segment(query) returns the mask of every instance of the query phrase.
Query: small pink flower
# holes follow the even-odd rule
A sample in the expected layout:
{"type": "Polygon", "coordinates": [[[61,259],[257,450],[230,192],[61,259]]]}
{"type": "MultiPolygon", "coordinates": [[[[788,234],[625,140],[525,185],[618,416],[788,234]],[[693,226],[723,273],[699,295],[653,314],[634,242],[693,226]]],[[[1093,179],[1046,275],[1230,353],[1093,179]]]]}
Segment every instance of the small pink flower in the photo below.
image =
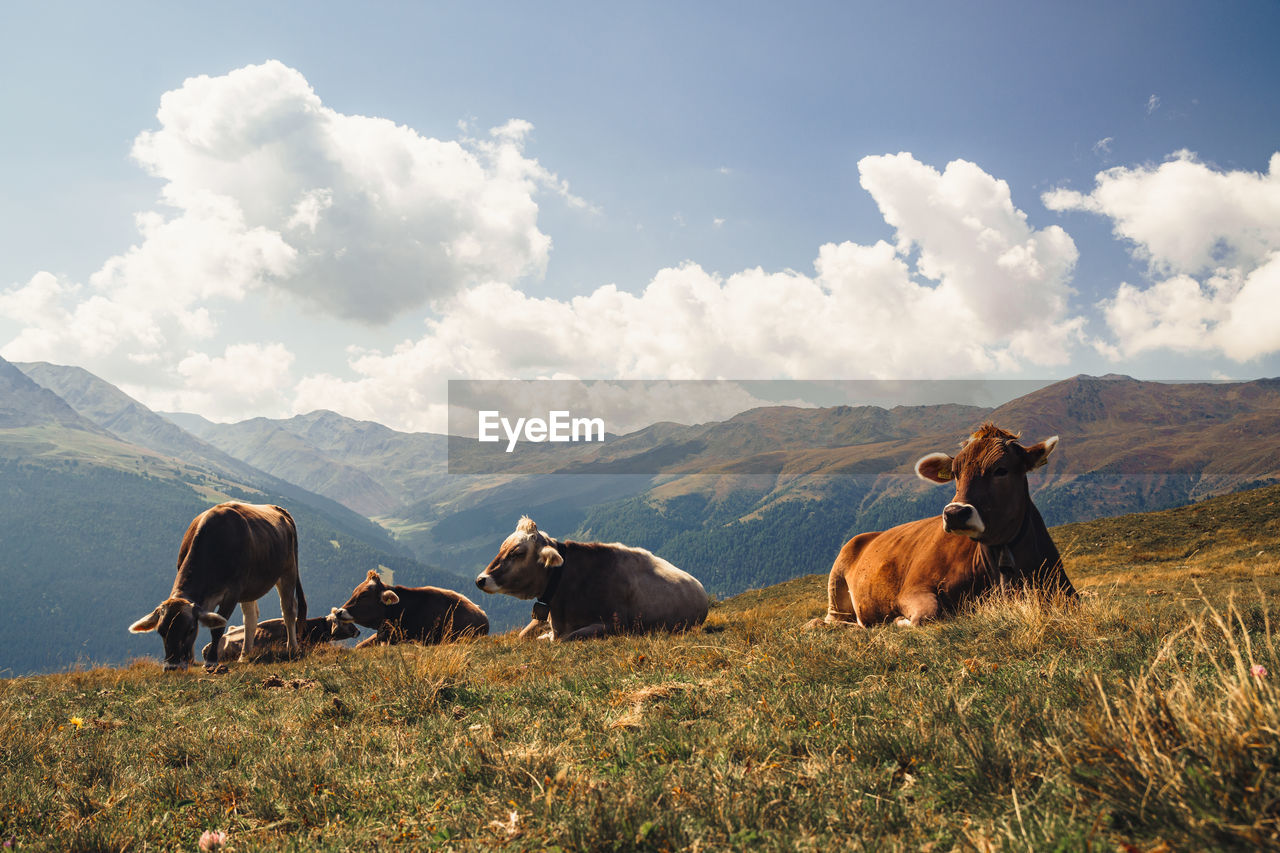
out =
{"type": "Polygon", "coordinates": [[[1251,674],[1258,679],[1265,678],[1268,674],[1266,667],[1260,664],[1254,664],[1251,668],[1251,674]]]}
{"type": "Polygon", "coordinates": [[[199,848],[206,853],[219,850],[226,844],[227,836],[225,832],[216,830],[207,830],[201,836],[199,840],[199,848]]]}

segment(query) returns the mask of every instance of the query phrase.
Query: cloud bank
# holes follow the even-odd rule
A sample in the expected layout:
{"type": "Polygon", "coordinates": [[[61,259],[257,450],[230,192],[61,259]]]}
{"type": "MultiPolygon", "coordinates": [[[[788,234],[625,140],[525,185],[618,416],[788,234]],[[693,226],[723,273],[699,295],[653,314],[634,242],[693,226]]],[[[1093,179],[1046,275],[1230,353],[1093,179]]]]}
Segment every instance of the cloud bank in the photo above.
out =
{"type": "Polygon", "coordinates": [[[396,423],[425,428],[415,413],[429,411],[442,378],[597,377],[632,379],[944,377],[1064,363],[1082,333],[1083,319],[1069,315],[1070,277],[1078,252],[1071,238],[1057,225],[1037,231],[1013,204],[1008,185],[965,161],[954,161],[941,172],[905,153],[864,158],[859,165],[861,181],[895,231],[895,242],[826,244],[819,248],[813,273],[751,269],[723,276],[692,262],[661,270],[638,295],[607,285],[568,300],[530,297],[508,283],[489,282],[459,292],[420,338],[389,351],[352,351],[350,365],[356,379],[314,374],[299,382],[296,406],[302,410],[340,399],[354,417],[385,417],[394,410],[396,423]]]}
{"type": "Polygon", "coordinates": [[[222,309],[248,299],[285,298],[340,320],[376,325],[481,282],[543,275],[550,252],[551,238],[538,228],[537,193],[548,190],[580,205],[560,179],[522,152],[532,125],[515,118],[480,139],[437,140],[385,119],[338,113],[324,105],[299,72],[273,60],[215,77],[195,77],[161,97],[157,129],[140,133],[131,151],[136,163],[163,182],[157,209],[136,215],[140,242],[109,260],[82,286],[44,272],[0,295],[0,310],[26,327],[0,350],[6,358],[89,363],[142,378],[130,365],[164,365],[170,382],[204,382],[180,366],[200,363],[199,350],[220,333],[222,309]]]}
{"type": "Polygon", "coordinates": [[[1216,170],[1184,150],[1158,166],[1110,169],[1097,175],[1094,191],[1086,194],[1059,188],[1042,196],[1045,206],[1058,211],[1085,211],[1110,218],[1116,236],[1129,243],[1134,257],[1146,262],[1151,283],[1146,288],[1125,282],[1100,307],[1115,341],[1100,343],[1099,348],[1115,359],[1157,350],[1222,354],[1239,363],[1280,351],[1280,328],[1274,321],[1280,314],[1280,152],[1271,157],[1268,174],[1216,170]]]}
{"type": "Polygon", "coordinates": [[[161,98],[156,127],[137,136],[132,157],[162,186],[156,208],[137,215],[138,241],[80,284],[43,271],[0,293],[0,311],[21,328],[0,350],[4,358],[80,364],[157,408],[192,410],[219,420],[330,409],[408,429],[444,429],[447,378],[773,379],[946,378],[1042,369],[1068,364],[1086,342],[1115,359],[1161,350],[1224,354],[1241,362],[1280,350],[1280,336],[1271,320],[1280,308],[1280,153],[1266,175],[1214,169],[1184,151],[1163,164],[1101,172],[1091,193],[1057,189],[1040,197],[1050,210],[1104,215],[1148,270],[1144,284],[1121,283],[1097,308],[1109,336],[1091,341],[1071,287],[1078,248],[1061,226],[1033,227],[1005,182],[964,159],[936,168],[907,152],[865,157],[858,164],[861,188],[873,199],[892,236],[872,243],[834,242],[816,247],[811,269],[710,271],[693,260],[659,270],[635,293],[608,283],[569,298],[535,298],[523,288],[546,271],[552,239],[538,227],[538,199],[547,193],[582,207],[565,182],[525,152],[533,126],[515,118],[477,138],[435,139],[383,118],[341,114],[323,104],[301,73],[275,61],[190,80],[161,98]],[[346,345],[361,331],[404,316],[422,316],[422,333],[395,346],[361,349],[346,345]],[[321,373],[294,354],[314,345],[318,329],[346,354],[346,371],[321,373]],[[233,310],[268,313],[283,320],[252,329],[229,321],[233,310]]]}

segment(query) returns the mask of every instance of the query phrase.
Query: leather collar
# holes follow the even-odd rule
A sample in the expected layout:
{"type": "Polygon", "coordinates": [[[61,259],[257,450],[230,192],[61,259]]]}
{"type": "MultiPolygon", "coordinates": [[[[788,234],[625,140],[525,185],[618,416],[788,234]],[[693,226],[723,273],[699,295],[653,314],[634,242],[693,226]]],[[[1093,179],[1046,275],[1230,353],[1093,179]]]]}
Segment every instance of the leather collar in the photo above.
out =
{"type": "Polygon", "coordinates": [[[547,583],[542,592],[535,601],[532,610],[532,618],[537,621],[544,622],[549,620],[551,603],[556,595],[563,571],[563,563],[551,568],[547,583]]]}

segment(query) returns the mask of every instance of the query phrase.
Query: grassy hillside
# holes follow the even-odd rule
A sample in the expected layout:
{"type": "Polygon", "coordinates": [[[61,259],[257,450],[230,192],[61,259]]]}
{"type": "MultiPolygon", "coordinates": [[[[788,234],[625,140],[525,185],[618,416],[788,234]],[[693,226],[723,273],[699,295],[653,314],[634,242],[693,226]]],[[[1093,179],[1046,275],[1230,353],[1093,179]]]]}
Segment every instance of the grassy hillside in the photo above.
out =
{"type": "Polygon", "coordinates": [[[163,674],[155,663],[13,680],[0,686],[0,835],[27,849],[192,849],[204,830],[225,830],[229,849],[346,850],[402,846],[443,849],[1210,849],[1280,847],[1280,688],[1280,663],[1270,598],[1280,592],[1279,488],[1239,494],[1178,511],[1056,529],[1084,598],[1071,610],[1013,599],[992,600],[945,624],[914,630],[801,629],[826,603],[820,574],[736,597],[714,607],[705,630],[682,636],[618,638],[573,645],[521,644],[507,635],[447,647],[325,651],[296,663],[236,666],[223,675],[163,674]]]}

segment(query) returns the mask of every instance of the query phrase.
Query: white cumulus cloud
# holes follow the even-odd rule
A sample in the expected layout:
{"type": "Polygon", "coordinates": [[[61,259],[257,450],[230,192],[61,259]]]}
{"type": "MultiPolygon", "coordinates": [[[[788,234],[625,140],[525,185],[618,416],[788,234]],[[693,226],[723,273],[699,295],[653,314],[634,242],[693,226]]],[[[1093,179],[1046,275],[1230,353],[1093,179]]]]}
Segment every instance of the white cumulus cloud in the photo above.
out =
{"type": "Polygon", "coordinates": [[[1116,358],[1159,349],[1193,352],[1220,352],[1239,362],[1280,351],[1280,335],[1272,319],[1280,314],[1280,153],[1271,156],[1269,174],[1217,170],[1199,161],[1192,152],[1181,151],[1159,166],[1109,169],[1097,175],[1095,188],[1088,194],[1058,188],[1042,196],[1049,209],[1087,211],[1111,218],[1115,234],[1128,242],[1134,255],[1148,264],[1150,283],[1145,289],[1126,282],[1101,307],[1115,340],[1103,349],[1116,358]]]}
{"type": "Polygon", "coordinates": [[[181,382],[171,387],[122,383],[122,389],[154,410],[165,411],[196,412],[215,420],[237,420],[251,412],[259,416],[284,417],[294,413],[288,406],[289,390],[294,382],[292,367],[295,357],[283,343],[262,343],[229,344],[221,355],[211,356],[205,353],[192,353],[177,363],[176,370],[181,382]]]}
{"type": "Polygon", "coordinates": [[[508,283],[489,282],[460,291],[427,326],[426,334],[391,351],[352,351],[349,364],[357,379],[313,375],[300,382],[294,408],[337,407],[355,416],[374,416],[409,428],[426,428],[425,414],[444,392],[443,378],[596,377],[641,379],[943,377],[1063,363],[1081,338],[1083,320],[1069,314],[1070,277],[1078,252],[1062,228],[1033,229],[1013,204],[1008,186],[965,160],[952,162],[941,173],[905,154],[866,158],[859,164],[863,182],[896,232],[896,242],[826,244],[819,249],[813,273],[749,269],[726,276],[711,273],[692,262],[659,271],[639,294],[608,285],[568,300],[531,297],[508,283]]]}
{"type": "Polygon", "coordinates": [[[0,349],[3,358],[79,364],[134,387],[171,387],[196,380],[181,370],[219,338],[228,310],[248,300],[296,301],[343,321],[376,325],[489,280],[515,281],[544,273],[552,240],[538,228],[538,192],[560,195],[572,207],[587,206],[569,192],[567,184],[523,152],[533,125],[516,118],[478,138],[435,140],[387,119],[343,114],[325,106],[301,73],[274,60],[215,77],[195,76],[161,97],[156,127],[137,136],[131,155],[147,172],[163,181],[157,208],[137,214],[138,243],[108,260],[82,285],[43,272],[0,292],[0,310],[21,328],[0,349]]]}
{"type": "Polygon", "coordinates": [[[568,195],[567,186],[522,151],[532,124],[514,119],[481,140],[437,140],[383,118],[341,114],[325,106],[299,72],[273,60],[216,77],[195,77],[163,96],[157,116],[161,128],[140,134],[132,151],[136,160],[164,182],[164,201],[180,211],[179,219],[198,217],[210,196],[232,207],[243,219],[243,232],[261,229],[289,248],[290,265],[259,265],[266,279],[340,316],[377,323],[478,281],[538,275],[545,271],[551,240],[538,229],[536,191],[544,185],[568,195]]]}

